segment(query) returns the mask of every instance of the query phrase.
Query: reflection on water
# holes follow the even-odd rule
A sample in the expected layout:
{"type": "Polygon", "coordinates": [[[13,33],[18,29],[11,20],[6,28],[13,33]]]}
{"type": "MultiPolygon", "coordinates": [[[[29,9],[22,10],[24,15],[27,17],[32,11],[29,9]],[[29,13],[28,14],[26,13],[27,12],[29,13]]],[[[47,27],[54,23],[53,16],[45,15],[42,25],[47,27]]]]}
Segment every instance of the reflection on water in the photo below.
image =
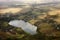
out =
{"type": "Polygon", "coordinates": [[[31,34],[32,35],[36,34],[37,32],[36,33],[37,27],[29,23],[22,20],[13,20],[9,22],[9,26],[10,25],[17,27],[20,27],[26,32],[31,34]]]}

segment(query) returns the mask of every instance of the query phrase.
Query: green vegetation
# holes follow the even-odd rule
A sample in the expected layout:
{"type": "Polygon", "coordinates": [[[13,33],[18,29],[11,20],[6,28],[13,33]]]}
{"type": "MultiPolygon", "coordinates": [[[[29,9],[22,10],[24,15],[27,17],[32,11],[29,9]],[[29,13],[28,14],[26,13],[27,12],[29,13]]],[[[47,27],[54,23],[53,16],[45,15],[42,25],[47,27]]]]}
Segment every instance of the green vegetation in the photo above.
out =
{"type": "Polygon", "coordinates": [[[51,7],[43,7],[42,9],[40,6],[39,8],[33,8],[27,12],[25,13],[20,13],[19,12],[14,15],[12,13],[8,14],[7,13],[3,15],[0,15],[0,40],[60,40],[60,21],[59,21],[59,18],[60,18],[60,12],[58,12],[58,10],[60,11],[60,9],[57,10],[57,9],[51,7]],[[13,27],[13,26],[11,26],[8,24],[10,20],[11,21],[11,20],[17,20],[17,19],[20,20],[20,19],[26,21],[34,25],[37,26],[38,29],[37,29],[37,34],[34,35],[31,35],[25,32],[21,28],[13,27]],[[52,14],[51,16],[49,13],[55,13],[54,15],[52,14]],[[57,29],[57,26],[59,29],[57,29]],[[56,13],[55,11],[57,11],[56,13]],[[8,16],[8,15],[10,15],[8,16]],[[58,14],[59,13],[59,14],[58,14]],[[59,22],[59,23],[58,22],[59,22]]]}

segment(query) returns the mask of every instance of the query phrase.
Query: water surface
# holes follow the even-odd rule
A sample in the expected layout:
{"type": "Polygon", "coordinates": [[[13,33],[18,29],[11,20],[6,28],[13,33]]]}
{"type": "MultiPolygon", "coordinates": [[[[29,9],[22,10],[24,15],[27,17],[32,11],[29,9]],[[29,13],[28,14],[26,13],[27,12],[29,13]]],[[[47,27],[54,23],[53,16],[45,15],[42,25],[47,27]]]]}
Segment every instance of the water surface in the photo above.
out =
{"type": "Polygon", "coordinates": [[[33,35],[34,34],[38,33],[36,32],[37,28],[37,27],[29,23],[22,20],[13,20],[9,22],[9,25],[11,25],[15,27],[20,27],[26,32],[33,35]]]}

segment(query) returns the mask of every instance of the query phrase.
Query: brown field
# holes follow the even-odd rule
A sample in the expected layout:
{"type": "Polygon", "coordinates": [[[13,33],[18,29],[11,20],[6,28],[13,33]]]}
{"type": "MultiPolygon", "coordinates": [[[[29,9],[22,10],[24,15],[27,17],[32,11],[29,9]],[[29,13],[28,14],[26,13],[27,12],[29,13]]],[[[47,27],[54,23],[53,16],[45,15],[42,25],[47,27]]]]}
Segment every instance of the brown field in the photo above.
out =
{"type": "Polygon", "coordinates": [[[7,8],[6,9],[2,9],[1,8],[0,13],[4,14],[7,13],[13,13],[14,14],[19,12],[23,9],[21,8],[7,8]]]}

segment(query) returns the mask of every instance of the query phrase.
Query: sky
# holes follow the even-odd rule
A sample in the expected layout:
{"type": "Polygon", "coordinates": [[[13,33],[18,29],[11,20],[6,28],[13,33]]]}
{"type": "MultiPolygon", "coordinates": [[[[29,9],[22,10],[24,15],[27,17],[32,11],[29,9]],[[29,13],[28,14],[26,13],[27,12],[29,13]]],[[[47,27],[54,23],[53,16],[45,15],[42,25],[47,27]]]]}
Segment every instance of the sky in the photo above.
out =
{"type": "Polygon", "coordinates": [[[28,3],[35,3],[33,2],[40,3],[51,2],[53,2],[60,1],[60,0],[0,0],[0,2],[4,2],[13,1],[18,1],[28,3]]]}

